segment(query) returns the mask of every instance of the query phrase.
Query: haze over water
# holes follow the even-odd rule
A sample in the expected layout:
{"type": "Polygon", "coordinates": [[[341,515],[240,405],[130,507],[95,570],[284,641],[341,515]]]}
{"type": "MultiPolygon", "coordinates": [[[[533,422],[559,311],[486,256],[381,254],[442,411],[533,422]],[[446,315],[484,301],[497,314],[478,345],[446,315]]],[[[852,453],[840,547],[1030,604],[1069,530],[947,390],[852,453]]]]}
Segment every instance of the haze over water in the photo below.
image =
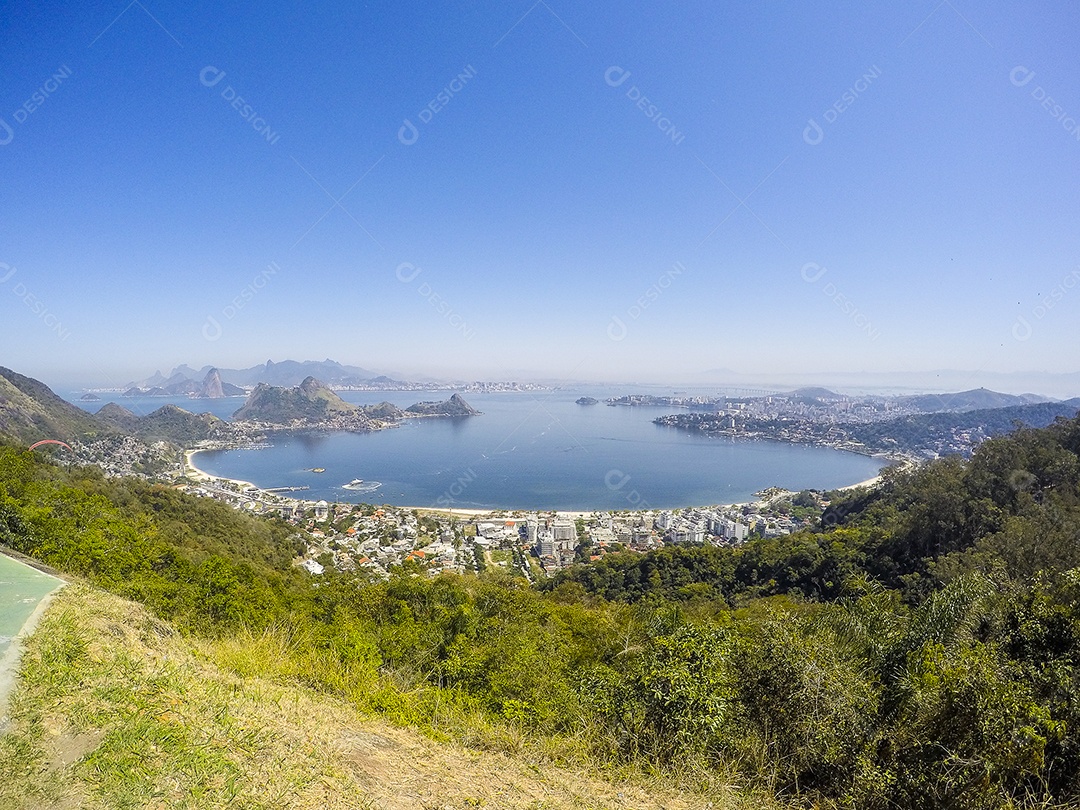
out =
{"type": "MultiPolygon", "coordinates": [[[[574,401],[583,394],[601,399],[630,390],[576,388],[567,390],[464,395],[483,415],[461,419],[422,419],[406,421],[401,427],[368,434],[273,435],[271,448],[206,452],[195,457],[198,467],[213,475],[250,481],[262,487],[309,486],[311,490],[295,493],[302,498],[418,506],[577,510],[681,507],[753,500],[753,493],[773,484],[793,490],[808,488],[827,489],[867,480],[879,471],[881,460],[826,448],[797,446],[785,443],[733,441],[692,435],[652,424],[654,417],[677,410],[670,408],[579,406],[574,401]],[[357,492],[340,488],[355,478],[382,483],[375,492],[357,492]],[[326,473],[309,472],[321,466],[326,473]]],[[[402,407],[422,399],[445,399],[448,392],[342,392],[344,399],[361,404],[389,400],[402,407]]],[[[190,410],[211,410],[226,419],[243,401],[235,399],[177,402],[190,410]]],[[[122,404],[144,410],[162,405],[164,400],[120,400],[122,404]]],[[[95,411],[102,403],[79,403],[95,411]]]]}

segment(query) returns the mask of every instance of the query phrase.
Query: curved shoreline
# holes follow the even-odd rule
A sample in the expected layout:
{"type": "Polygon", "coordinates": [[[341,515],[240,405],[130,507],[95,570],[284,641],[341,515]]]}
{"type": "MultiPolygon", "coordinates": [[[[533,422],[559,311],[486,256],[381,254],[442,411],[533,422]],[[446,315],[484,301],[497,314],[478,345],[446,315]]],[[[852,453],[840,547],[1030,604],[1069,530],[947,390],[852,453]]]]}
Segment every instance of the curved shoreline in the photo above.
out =
{"type": "MultiPolygon", "coordinates": [[[[300,503],[316,503],[316,501],[308,501],[301,499],[284,497],[276,493],[270,493],[265,489],[251,482],[238,479],[233,479],[212,475],[202,470],[195,465],[193,458],[196,454],[210,450],[211,448],[199,448],[197,449],[185,449],[183,453],[184,457],[184,475],[197,481],[206,483],[219,482],[237,485],[244,490],[255,490],[261,494],[270,494],[283,499],[300,503]]],[[[238,448],[212,448],[219,451],[238,448]]]]}
{"type": "MultiPolygon", "coordinates": [[[[253,488],[263,490],[252,482],[226,478],[209,474],[197,467],[192,459],[197,454],[203,452],[207,452],[210,448],[200,448],[198,449],[188,449],[184,450],[184,474],[197,480],[204,481],[220,481],[237,484],[247,488],[253,488]]],[[[237,449],[235,448],[220,448],[223,449],[237,449]]]]}
{"type": "Polygon", "coordinates": [[[840,487],[834,488],[838,491],[848,491],[865,487],[867,488],[875,486],[883,480],[883,476],[880,474],[874,477],[861,482],[840,487]]]}
{"type": "MultiPolygon", "coordinates": [[[[394,508],[450,516],[455,515],[475,517],[517,512],[528,513],[552,513],[564,516],[583,517],[599,512],[655,512],[689,508],[734,508],[769,502],[773,498],[757,498],[748,501],[647,509],[608,509],[562,510],[507,508],[457,508],[385,504],[394,508]]],[[[239,449],[235,447],[219,448],[196,448],[184,450],[184,475],[201,482],[222,482],[237,485],[243,490],[254,490],[263,495],[271,495],[284,501],[314,506],[318,501],[290,497],[271,492],[251,482],[212,475],[195,466],[193,458],[196,454],[213,450],[239,449]]],[[[875,486],[883,480],[881,473],[867,480],[831,489],[838,491],[846,491],[875,486]]],[[[901,463],[897,459],[882,458],[892,464],[901,463]]],[[[340,503],[353,503],[350,501],[340,501],[340,503]]]]}

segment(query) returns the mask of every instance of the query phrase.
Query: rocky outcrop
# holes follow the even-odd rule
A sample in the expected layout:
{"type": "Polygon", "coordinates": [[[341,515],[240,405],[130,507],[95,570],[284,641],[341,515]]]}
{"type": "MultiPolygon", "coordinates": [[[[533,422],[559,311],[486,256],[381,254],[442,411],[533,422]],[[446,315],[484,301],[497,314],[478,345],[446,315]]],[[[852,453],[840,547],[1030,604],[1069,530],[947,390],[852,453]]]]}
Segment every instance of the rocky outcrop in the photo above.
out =
{"type": "Polygon", "coordinates": [[[443,402],[421,402],[408,407],[405,413],[417,416],[468,416],[477,415],[481,413],[468,404],[460,394],[455,393],[451,398],[443,402]]]}

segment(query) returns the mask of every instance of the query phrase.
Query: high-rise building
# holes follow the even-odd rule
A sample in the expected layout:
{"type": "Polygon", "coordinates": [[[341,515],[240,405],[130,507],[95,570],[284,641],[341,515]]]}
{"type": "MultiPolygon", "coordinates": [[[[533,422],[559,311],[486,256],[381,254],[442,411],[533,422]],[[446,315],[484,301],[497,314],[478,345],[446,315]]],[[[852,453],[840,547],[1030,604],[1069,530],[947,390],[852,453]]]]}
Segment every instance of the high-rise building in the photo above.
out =
{"type": "Polygon", "coordinates": [[[554,556],[556,552],[556,544],[554,534],[550,531],[545,529],[538,532],[537,539],[537,552],[541,557],[550,556],[554,556]]]}

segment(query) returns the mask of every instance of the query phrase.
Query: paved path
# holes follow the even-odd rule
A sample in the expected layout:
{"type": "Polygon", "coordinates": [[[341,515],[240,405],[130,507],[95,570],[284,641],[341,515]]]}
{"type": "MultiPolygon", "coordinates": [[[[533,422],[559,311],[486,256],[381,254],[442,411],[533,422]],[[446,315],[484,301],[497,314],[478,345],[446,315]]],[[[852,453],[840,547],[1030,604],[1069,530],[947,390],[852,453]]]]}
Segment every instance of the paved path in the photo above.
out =
{"type": "Polygon", "coordinates": [[[21,640],[33,630],[47,602],[47,597],[64,584],[62,580],[39,571],[10,557],[0,554],[0,732],[4,728],[6,721],[7,698],[14,685],[18,661],[21,653],[21,640]]]}

